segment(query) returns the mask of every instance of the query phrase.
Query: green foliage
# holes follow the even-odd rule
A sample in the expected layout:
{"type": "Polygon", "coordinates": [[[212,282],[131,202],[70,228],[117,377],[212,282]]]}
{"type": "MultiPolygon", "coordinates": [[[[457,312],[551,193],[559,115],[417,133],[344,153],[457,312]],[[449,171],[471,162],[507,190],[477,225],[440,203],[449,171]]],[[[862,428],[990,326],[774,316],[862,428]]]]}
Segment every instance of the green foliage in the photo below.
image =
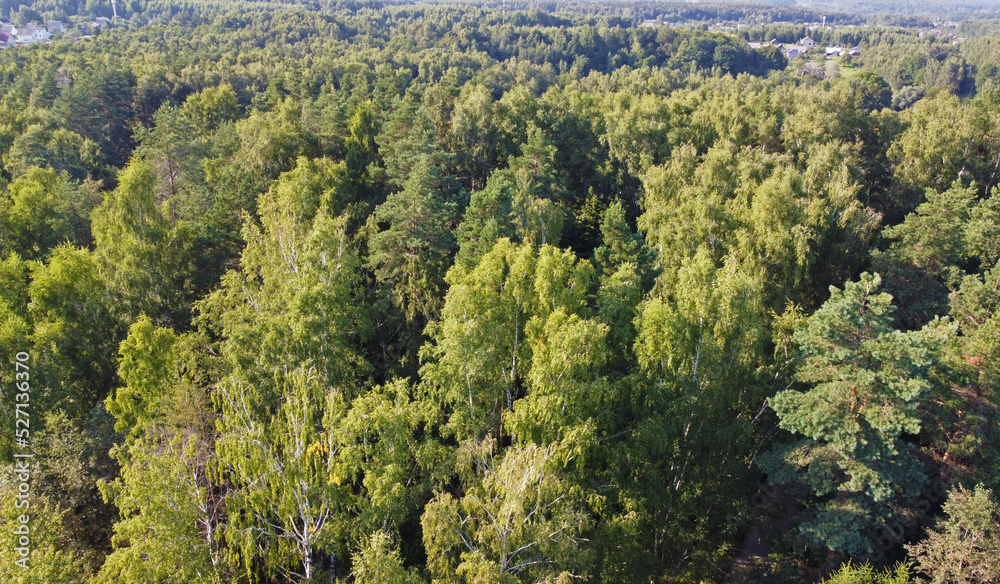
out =
{"type": "Polygon", "coordinates": [[[812,386],[808,391],[785,390],[769,400],[785,429],[806,436],[805,440],[778,449],[763,464],[773,483],[780,484],[801,480],[819,500],[814,518],[800,527],[801,534],[808,544],[854,555],[871,553],[870,534],[888,514],[888,505],[897,497],[916,494],[927,479],[911,445],[900,440],[904,434],[917,434],[920,429],[919,402],[931,391],[931,378],[937,355],[955,327],[936,321],[919,331],[905,333],[891,329],[891,296],[878,292],[881,277],[865,273],[858,282],[848,282],[842,291],[831,287],[831,298],[796,330],[793,339],[801,351],[794,379],[812,386]]]}
{"type": "MultiPolygon", "coordinates": [[[[0,264],[0,350],[9,355],[14,354],[21,350],[23,341],[31,332],[31,322],[28,315],[29,285],[28,278],[30,265],[14,253],[6,256],[0,264]]],[[[4,375],[4,382],[14,381],[14,374],[4,375]]]]}
{"type": "Polygon", "coordinates": [[[848,562],[828,578],[823,580],[823,584],[909,584],[913,581],[910,567],[902,562],[893,569],[877,570],[868,563],[859,566],[848,562]]]}
{"type": "Polygon", "coordinates": [[[917,566],[917,571],[930,578],[930,583],[951,582],[965,584],[994,582],[1000,570],[997,554],[1000,550],[1000,507],[992,498],[992,491],[979,485],[972,492],[960,486],[950,492],[943,510],[947,518],[940,521],[937,527],[928,530],[926,539],[907,547],[917,566]]]}
{"type": "Polygon", "coordinates": [[[155,414],[164,390],[177,381],[177,371],[172,369],[178,358],[178,339],[171,329],[155,328],[149,317],[142,316],[130,328],[129,335],[120,347],[119,374],[125,384],[105,401],[107,409],[116,419],[115,430],[132,438],[144,434],[150,424],[150,417],[155,414]]]}
{"type": "Polygon", "coordinates": [[[482,475],[482,482],[469,489],[464,496],[458,499],[448,493],[442,493],[429,503],[422,520],[425,547],[428,552],[428,567],[435,582],[447,581],[456,576],[468,582],[566,582],[585,577],[586,555],[582,549],[582,536],[589,522],[581,502],[570,494],[554,469],[557,457],[553,449],[533,446],[508,449],[502,457],[495,456],[493,440],[488,439],[480,443],[467,444],[460,452],[461,463],[469,472],[482,475]]]}
{"type": "Polygon", "coordinates": [[[390,288],[392,298],[410,321],[418,315],[429,320],[438,314],[444,283],[444,277],[454,240],[448,228],[453,210],[443,199],[440,188],[442,169],[425,158],[413,167],[400,192],[391,194],[384,203],[378,206],[372,216],[374,221],[388,224],[388,228],[374,234],[369,243],[369,263],[374,269],[376,278],[390,288]]]}
{"type": "MultiPolygon", "coordinates": [[[[39,497],[28,499],[16,499],[16,484],[9,478],[4,481],[2,494],[3,528],[0,574],[4,581],[19,584],[76,584],[87,579],[88,573],[82,557],[67,546],[68,538],[63,526],[63,515],[67,512],[56,503],[39,497]],[[30,546],[22,546],[19,541],[20,535],[15,532],[22,524],[21,518],[27,518],[30,532],[30,546]],[[14,563],[26,557],[28,561],[22,566],[14,563]],[[30,549],[30,557],[24,553],[26,547],[30,549]],[[23,506],[23,501],[28,501],[29,506],[23,506]],[[22,506],[17,506],[18,501],[22,501],[22,506]]],[[[6,476],[12,478],[14,474],[13,466],[6,466],[6,476]]]]}
{"type": "Polygon", "coordinates": [[[654,267],[655,254],[646,244],[641,234],[633,232],[626,221],[624,207],[616,201],[605,210],[601,226],[604,243],[594,251],[595,262],[605,276],[617,272],[624,263],[631,263],[639,276],[644,288],[649,289],[657,273],[654,267]]]}
{"type": "Polygon", "coordinates": [[[99,168],[98,159],[100,148],[95,142],[72,131],[60,127],[52,128],[42,124],[32,124],[14,139],[10,147],[3,156],[4,166],[12,176],[18,177],[30,172],[34,167],[52,168],[59,172],[65,172],[75,179],[82,179],[97,172],[99,168]]]}
{"type": "Polygon", "coordinates": [[[225,498],[228,520],[225,536],[234,555],[234,563],[251,577],[258,561],[263,561],[265,575],[307,581],[316,575],[313,555],[321,551],[333,552],[336,509],[345,504],[349,493],[328,474],[329,446],[324,443],[321,423],[325,406],[314,375],[300,370],[291,372],[276,389],[281,392],[283,400],[275,415],[264,423],[259,423],[260,413],[268,411],[261,392],[236,380],[224,382],[218,398],[222,411],[217,451],[237,488],[225,498]]]}
{"type": "Polygon", "coordinates": [[[123,465],[121,475],[113,482],[102,485],[104,496],[118,507],[121,518],[115,525],[112,541],[115,549],[106,559],[94,583],[176,582],[214,584],[222,581],[224,568],[219,551],[213,506],[218,504],[205,481],[205,453],[197,435],[186,439],[178,436],[159,444],[136,442],[128,448],[128,464],[123,465]]]}
{"type": "Polygon", "coordinates": [[[108,454],[118,436],[114,434],[110,417],[99,404],[93,408],[88,419],[81,423],[70,418],[63,411],[53,410],[46,413],[40,424],[35,424],[34,437],[37,455],[31,490],[40,498],[57,501],[64,512],[61,519],[65,537],[61,549],[81,558],[88,569],[96,571],[102,564],[109,548],[113,523],[117,516],[114,507],[103,501],[99,488],[100,481],[114,479],[119,471],[118,465],[108,454]]]}
{"type": "MultiPolygon", "coordinates": [[[[42,536],[48,581],[269,583],[310,581],[673,582],[804,580],[843,565],[835,580],[905,581],[908,575],[857,566],[899,559],[937,508],[909,498],[927,476],[995,488],[1000,476],[1000,322],[997,318],[1000,239],[995,26],[983,20],[930,35],[931,19],[911,16],[856,16],[798,8],[711,4],[418,5],[256,0],[122,0],[115,21],[80,40],[90,20],[113,7],[95,0],[0,0],[0,15],[16,21],[60,19],[70,30],[52,42],[0,49],[0,353],[30,355],[38,493],[51,534],[42,536]],[[806,35],[817,41],[808,67],[792,66],[772,40],[792,45],[806,35]],[[859,55],[820,64],[822,46],[861,46],[859,55]],[[761,467],[775,484],[756,490],[761,467]]],[[[0,453],[10,456],[14,434],[3,432],[0,453]]],[[[947,541],[944,519],[928,541],[947,541]]],[[[18,372],[4,365],[0,378],[10,385],[18,372]]]]}
{"type": "Polygon", "coordinates": [[[55,249],[43,264],[32,265],[28,312],[33,328],[31,339],[38,361],[35,386],[42,391],[33,395],[41,409],[58,407],[75,419],[81,419],[110,389],[115,377],[115,349],[119,332],[110,310],[107,285],[101,276],[96,259],[88,251],[65,245],[55,249]]]}
{"type": "Polygon", "coordinates": [[[925,202],[900,225],[884,230],[883,236],[896,241],[891,249],[903,260],[941,280],[952,289],[956,285],[962,273],[958,266],[967,258],[965,231],[970,221],[970,212],[976,205],[975,189],[962,187],[957,184],[943,194],[928,189],[925,202]]]}
{"type": "Polygon", "coordinates": [[[403,567],[398,551],[389,538],[384,532],[375,532],[353,559],[354,567],[353,571],[354,581],[360,584],[416,584],[422,581],[419,576],[412,571],[403,567]]]}
{"type": "Polygon", "coordinates": [[[259,386],[269,407],[276,406],[275,371],[291,368],[315,369],[321,387],[338,387],[365,365],[356,345],[368,335],[369,323],[363,306],[357,300],[360,262],[352,234],[348,230],[348,215],[339,213],[352,191],[345,189],[343,169],[329,164],[303,162],[297,171],[286,173],[273,189],[260,198],[261,225],[248,222],[243,231],[248,246],[243,251],[240,270],[226,273],[219,288],[199,304],[204,323],[224,336],[223,354],[244,382],[259,386]]]}
{"type": "Polygon", "coordinates": [[[188,295],[192,270],[191,261],[192,234],[185,221],[176,221],[166,204],[157,206],[156,176],[148,163],[135,160],[120,174],[118,186],[94,212],[93,228],[96,247],[95,254],[102,276],[115,300],[115,315],[125,325],[143,313],[161,324],[182,324],[187,320],[190,301],[188,295]]]}
{"type": "Polygon", "coordinates": [[[14,251],[26,260],[43,259],[51,249],[62,243],[85,245],[90,241],[90,224],[89,217],[93,204],[90,195],[84,189],[68,180],[65,174],[57,174],[54,170],[34,168],[14,180],[8,187],[0,207],[0,253],[8,254],[14,251]]]}
{"type": "Polygon", "coordinates": [[[231,85],[223,84],[217,87],[207,87],[200,92],[188,96],[181,109],[182,114],[191,124],[191,129],[199,133],[209,133],[219,128],[223,123],[236,121],[240,115],[240,108],[237,97],[231,85]]]}
{"type": "Polygon", "coordinates": [[[571,253],[546,246],[536,252],[531,244],[518,245],[502,238],[472,271],[456,265],[448,274],[449,287],[440,320],[431,330],[434,343],[429,349],[433,359],[420,374],[441,390],[440,399],[452,408],[446,430],[460,436],[482,437],[500,434],[502,412],[511,410],[522,389],[532,359],[531,338],[541,332],[550,315],[562,311],[568,316],[583,313],[587,291],[594,275],[590,262],[575,260],[571,253]]]}

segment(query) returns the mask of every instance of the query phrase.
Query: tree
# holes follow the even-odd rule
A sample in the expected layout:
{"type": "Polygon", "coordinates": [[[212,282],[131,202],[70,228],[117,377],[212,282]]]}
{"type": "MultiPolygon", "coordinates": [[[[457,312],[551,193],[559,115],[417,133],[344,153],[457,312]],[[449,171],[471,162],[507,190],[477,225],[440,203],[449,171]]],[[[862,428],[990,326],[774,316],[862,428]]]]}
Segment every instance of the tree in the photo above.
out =
{"type": "Polygon", "coordinates": [[[354,581],[360,584],[417,584],[423,582],[415,570],[404,568],[400,559],[398,550],[388,535],[380,531],[374,533],[366,540],[364,545],[353,557],[353,571],[354,581]]]}
{"type": "Polygon", "coordinates": [[[302,124],[301,109],[297,103],[290,99],[286,99],[276,106],[273,111],[264,112],[256,111],[246,118],[236,122],[235,127],[239,137],[239,148],[236,154],[236,159],[249,173],[252,181],[263,190],[282,172],[290,170],[294,167],[299,156],[312,153],[310,138],[302,124]]]}
{"type": "MultiPolygon", "coordinates": [[[[384,534],[411,533],[434,486],[452,479],[454,464],[452,449],[443,444],[436,431],[442,421],[442,407],[425,396],[425,388],[412,384],[407,379],[394,379],[363,394],[329,412],[324,422],[337,455],[331,464],[330,475],[337,485],[353,486],[355,496],[351,502],[351,538],[366,537],[376,531],[384,534]]],[[[418,551],[418,542],[403,540],[404,550],[412,554],[418,551]]]]}
{"type": "Polygon", "coordinates": [[[199,220],[211,209],[213,202],[205,180],[205,161],[209,152],[209,144],[197,136],[196,127],[177,107],[163,106],[153,115],[153,126],[150,130],[140,127],[136,136],[140,144],[137,153],[157,176],[156,193],[156,203],[169,203],[170,218],[175,221],[180,218],[188,221],[199,220]]]}
{"type": "Polygon", "coordinates": [[[985,584],[997,582],[1000,577],[1000,507],[992,499],[992,491],[979,484],[972,492],[960,486],[951,490],[943,510],[947,517],[940,520],[937,527],[928,530],[926,539],[906,547],[916,564],[918,572],[928,577],[933,584],[985,584]]]}
{"type": "Polygon", "coordinates": [[[68,413],[73,420],[80,420],[90,412],[92,407],[111,390],[115,377],[115,348],[122,333],[112,314],[106,285],[93,254],[64,244],[52,251],[45,263],[32,266],[29,296],[28,314],[33,327],[31,338],[38,364],[33,376],[42,392],[34,396],[40,409],[59,407],[68,413]]]}
{"type": "Polygon", "coordinates": [[[208,87],[187,97],[180,111],[188,120],[193,128],[199,133],[206,134],[212,132],[225,122],[233,122],[237,120],[241,112],[237,97],[231,85],[223,84],[216,87],[208,87]]]}
{"type": "Polygon", "coordinates": [[[251,577],[258,561],[262,561],[265,575],[306,582],[319,575],[318,567],[336,568],[335,540],[332,531],[337,518],[336,511],[347,502],[348,491],[329,477],[331,451],[324,440],[321,423],[327,399],[318,385],[319,379],[305,370],[290,372],[278,387],[284,399],[275,416],[271,418],[260,416],[268,409],[261,392],[236,380],[222,384],[219,397],[222,413],[217,450],[236,486],[226,499],[228,522],[225,536],[242,569],[251,577]]]}
{"type": "Polygon", "coordinates": [[[294,580],[308,580],[323,572],[338,574],[346,560],[346,541],[351,530],[343,515],[351,506],[353,485],[335,481],[337,457],[331,437],[334,424],[343,418],[344,408],[358,392],[358,376],[368,368],[360,348],[369,333],[368,313],[360,294],[358,239],[348,231],[350,213],[342,213],[349,187],[345,165],[312,164],[303,160],[294,172],[286,173],[260,201],[260,225],[248,221],[243,230],[247,245],[241,257],[241,269],[225,274],[220,288],[199,304],[199,322],[220,336],[219,350],[228,370],[218,385],[216,400],[221,410],[216,447],[219,463],[232,484],[225,506],[229,518],[224,537],[234,558],[234,566],[252,579],[279,576],[294,580]]]}
{"type": "Polygon", "coordinates": [[[890,107],[892,96],[892,90],[890,86],[883,78],[872,72],[866,71],[851,79],[851,87],[855,95],[855,101],[859,109],[865,112],[878,111],[890,107]]]}
{"type": "Polygon", "coordinates": [[[115,549],[106,558],[95,582],[99,584],[119,582],[129,584],[146,582],[215,584],[222,583],[226,566],[223,560],[216,532],[220,501],[213,501],[212,486],[206,480],[211,469],[207,468],[201,436],[177,436],[167,440],[149,439],[118,447],[123,466],[120,477],[102,485],[103,496],[118,507],[121,518],[115,525],[112,541],[115,549]]]}
{"type": "Polygon", "coordinates": [[[948,92],[938,92],[920,100],[911,108],[903,112],[901,117],[910,124],[892,145],[890,152],[897,164],[896,176],[917,189],[932,188],[943,191],[953,185],[954,181],[961,180],[966,186],[974,180],[981,195],[990,192],[1000,178],[995,164],[1000,147],[993,138],[989,128],[999,102],[996,94],[988,92],[972,101],[963,102],[948,92]]]}
{"type": "MultiPolygon", "coordinates": [[[[67,545],[68,539],[62,523],[64,511],[57,504],[42,497],[28,499],[30,508],[17,507],[13,482],[8,482],[0,495],[0,506],[3,530],[3,534],[0,538],[4,547],[0,552],[0,578],[13,584],[76,584],[87,579],[88,573],[82,557],[67,545]],[[19,530],[23,517],[29,517],[30,546],[21,546],[19,530]],[[30,548],[30,556],[24,567],[15,563],[27,557],[18,548],[30,548]]],[[[13,468],[9,465],[7,472],[13,473],[13,468]]]]}
{"type": "Polygon", "coordinates": [[[106,409],[116,418],[115,430],[130,440],[140,437],[149,429],[156,417],[162,413],[162,403],[167,394],[180,380],[180,372],[177,366],[181,344],[176,334],[170,329],[155,327],[151,320],[143,314],[130,328],[128,336],[122,343],[119,350],[119,375],[125,383],[105,400],[106,409]]]}
{"type": "Polygon", "coordinates": [[[878,291],[882,278],[865,273],[858,282],[848,282],[842,291],[831,287],[831,298],[799,327],[792,336],[800,351],[794,379],[811,387],[804,392],[793,389],[780,392],[770,400],[783,428],[807,438],[778,448],[761,463],[773,484],[801,481],[819,499],[812,517],[799,527],[801,536],[809,545],[852,555],[871,554],[870,534],[888,516],[890,505],[904,496],[917,494],[927,479],[911,445],[901,440],[904,434],[917,434],[921,424],[919,408],[921,400],[931,389],[931,377],[942,347],[955,327],[937,320],[919,331],[906,333],[891,329],[892,298],[878,291]]]}
{"type": "Polygon", "coordinates": [[[104,500],[117,506],[120,516],[111,539],[113,549],[103,563],[97,582],[221,582],[229,567],[223,552],[221,533],[223,527],[225,486],[214,451],[216,414],[211,405],[206,387],[217,375],[218,358],[211,358],[205,339],[196,333],[177,334],[170,329],[157,327],[144,315],[134,323],[119,348],[119,374],[123,384],[104,401],[113,417],[119,443],[111,450],[122,471],[112,479],[99,482],[104,500]]]}
{"type": "Polygon", "coordinates": [[[450,270],[447,279],[450,285],[440,319],[429,331],[434,342],[424,350],[430,358],[420,374],[439,393],[436,398],[451,411],[444,432],[453,436],[481,438],[502,433],[502,412],[509,412],[517,399],[523,395],[525,379],[530,370],[532,330],[540,332],[549,316],[561,309],[568,315],[583,315],[587,292],[593,277],[593,267],[589,262],[576,260],[572,253],[545,246],[536,253],[530,244],[517,245],[502,238],[473,270],[457,266],[450,270]]]}
{"type": "Polygon", "coordinates": [[[966,250],[966,230],[970,220],[970,214],[976,203],[975,188],[964,188],[957,181],[950,189],[941,193],[928,188],[926,199],[902,224],[883,230],[883,237],[894,240],[891,250],[902,260],[910,263],[942,281],[950,288],[956,287],[963,273],[958,265],[969,256],[966,250]]]}
{"type": "Polygon", "coordinates": [[[46,124],[32,124],[14,139],[10,147],[3,156],[4,165],[14,177],[21,176],[35,167],[50,167],[60,172],[65,172],[74,179],[81,180],[91,175],[97,175],[100,167],[98,161],[100,153],[99,146],[90,139],[72,131],[58,127],[53,128],[46,124]]]}
{"type": "Polygon", "coordinates": [[[906,564],[900,563],[893,569],[888,568],[884,571],[878,571],[869,564],[857,565],[848,562],[828,578],[823,580],[822,584],[909,584],[913,581],[910,567],[906,564]]]}
{"type": "Polygon", "coordinates": [[[379,152],[389,181],[393,186],[402,188],[415,169],[427,159],[432,167],[441,167],[441,176],[438,180],[447,188],[443,193],[445,200],[452,200],[451,196],[458,186],[450,177],[446,177],[446,170],[452,162],[453,155],[438,150],[434,140],[434,130],[430,116],[421,104],[419,90],[409,90],[399,102],[396,110],[390,115],[377,139],[379,152]]]}
{"type": "Polygon", "coordinates": [[[297,170],[284,174],[275,187],[260,198],[260,224],[248,220],[242,234],[247,243],[241,257],[240,269],[228,271],[218,289],[198,303],[199,322],[222,337],[222,353],[240,381],[257,387],[264,394],[269,413],[275,411],[280,395],[276,387],[275,371],[313,368],[320,387],[342,387],[368,366],[359,348],[370,333],[370,322],[360,289],[360,262],[357,237],[349,231],[350,213],[343,211],[353,192],[343,164],[301,162],[297,170]]]}
{"type": "Polygon", "coordinates": [[[448,227],[453,210],[440,195],[441,167],[431,165],[429,158],[423,158],[412,170],[401,191],[389,195],[386,201],[375,209],[372,220],[389,226],[371,236],[368,263],[374,270],[377,279],[388,287],[393,300],[410,321],[419,316],[428,321],[437,315],[444,286],[444,275],[455,240],[448,227]]]}
{"type": "Polygon", "coordinates": [[[526,330],[531,342],[531,363],[526,382],[527,391],[525,396],[515,402],[512,410],[504,420],[505,428],[517,444],[557,445],[558,450],[582,450],[591,444],[606,388],[600,370],[606,359],[605,337],[609,334],[607,326],[595,319],[586,319],[559,306],[544,319],[533,318],[526,330]]]}
{"type": "Polygon", "coordinates": [[[57,174],[55,170],[34,168],[19,177],[9,185],[7,195],[0,208],[0,253],[7,254],[13,252],[28,260],[43,259],[53,248],[62,243],[85,245],[90,244],[90,214],[93,204],[91,197],[84,189],[70,182],[65,174],[57,174]]]}
{"type": "Polygon", "coordinates": [[[159,323],[183,325],[189,319],[192,240],[192,233],[184,221],[176,221],[166,205],[156,206],[157,177],[148,163],[134,159],[119,176],[118,186],[93,213],[93,229],[96,246],[95,256],[107,286],[116,299],[116,316],[125,327],[141,314],[145,314],[159,323]]]}
{"type": "Polygon", "coordinates": [[[65,534],[62,549],[82,558],[90,569],[99,567],[110,546],[113,525],[117,517],[115,508],[102,500],[99,484],[104,480],[111,480],[118,475],[119,466],[109,453],[119,436],[114,433],[111,418],[99,403],[92,409],[88,418],[82,421],[72,419],[63,411],[54,408],[46,411],[41,420],[34,421],[32,436],[36,453],[32,486],[32,494],[42,499],[59,502],[59,507],[63,510],[61,519],[65,534]]]}
{"type": "Polygon", "coordinates": [[[564,182],[555,165],[556,148],[540,129],[534,128],[529,131],[529,140],[521,146],[521,156],[510,158],[508,168],[498,172],[512,186],[510,220],[520,241],[539,245],[557,245],[569,215],[563,201],[565,195],[564,182]]]}
{"type": "Polygon", "coordinates": [[[460,248],[455,261],[470,269],[474,267],[484,255],[490,251],[500,238],[513,238],[515,234],[511,221],[512,185],[499,173],[495,173],[488,178],[485,189],[471,193],[471,199],[456,233],[460,248]]]}
{"type": "Polygon", "coordinates": [[[614,460],[623,461],[607,471],[617,491],[607,497],[607,530],[601,535],[607,553],[604,570],[616,581],[631,581],[648,574],[668,573],[693,577],[711,570],[712,558],[732,530],[738,530],[743,513],[742,498],[733,495],[747,488],[750,460],[754,453],[754,425],[767,388],[756,365],[767,331],[763,307],[764,290],[756,270],[746,268],[733,256],[726,257],[722,266],[716,268],[709,250],[703,248],[682,264],[668,293],[661,276],[656,288],[640,303],[635,324],[637,332],[634,348],[639,371],[616,385],[616,424],[603,432],[608,435],[626,434],[620,443],[609,446],[614,460]],[[633,517],[631,507],[643,510],[633,517]]]}
{"type": "Polygon", "coordinates": [[[120,62],[98,62],[74,70],[73,84],[64,89],[53,104],[52,110],[61,120],[65,128],[85,137],[101,146],[102,162],[111,167],[121,168],[127,162],[132,145],[129,123],[133,116],[132,105],[136,82],[135,75],[120,62]]]}
{"type": "Polygon", "coordinates": [[[377,160],[378,154],[378,147],[376,141],[379,131],[377,113],[372,103],[368,101],[356,107],[348,119],[348,134],[345,138],[344,147],[346,153],[345,160],[347,164],[349,174],[358,185],[362,184],[368,179],[368,166],[377,160]]]}
{"type": "MultiPolygon", "coordinates": [[[[29,296],[29,263],[24,261],[16,254],[9,254],[0,261],[0,351],[7,355],[14,355],[23,349],[24,340],[28,338],[32,331],[32,325],[28,310],[29,296]]],[[[0,438],[0,444],[5,453],[9,452],[13,444],[13,427],[14,421],[10,419],[6,438],[0,438]]],[[[0,378],[6,383],[12,383],[16,380],[15,371],[0,372],[0,378]]]]}
{"type": "Polygon", "coordinates": [[[552,447],[531,446],[507,449],[501,457],[496,454],[494,441],[488,440],[465,445],[461,456],[467,472],[481,475],[481,482],[470,484],[464,496],[458,499],[448,493],[442,493],[429,503],[422,519],[424,545],[428,553],[428,567],[437,582],[457,576],[470,583],[567,582],[586,577],[587,556],[582,537],[591,523],[580,503],[555,471],[559,458],[552,447]]]}
{"type": "Polygon", "coordinates": [[[498,151],[495,147],[498,137],[494,122],[494,101],[489,89],[481,84],[471,83],[463,86],[459,94],[455,99],[448,129],[448,142],[450,151],[456,154],[460,180],[471,190],[482,188],[491,169],[496,167],[498,151]]]}
{"type": "Polygon", "coordinates": [[[967,362],[975,367],[978,393],[984,388],[994,388],[1000,381],[1000,341],[997,333],[1000,328],[1000,321],[997,317],[997,309],[1000,304],[1000,263],[982,276],[970,275],[963,278],[960,288],[951,294],[950,313],[957,323],[962,334],[960,343],[967,362]]]}
{"type": "Polygon", "coordinates": [[[631,263],[637,271],[645,290],[651,288],[658,271],[653,267],[656,255],[645,242],[642,234],[632,231],[626,220],[625,210],[622,204],[616,200],[604,211],[601,229],[603,244],[594,250],[595,262],[605,277],[614,274],[624,263],[631,263]]]}

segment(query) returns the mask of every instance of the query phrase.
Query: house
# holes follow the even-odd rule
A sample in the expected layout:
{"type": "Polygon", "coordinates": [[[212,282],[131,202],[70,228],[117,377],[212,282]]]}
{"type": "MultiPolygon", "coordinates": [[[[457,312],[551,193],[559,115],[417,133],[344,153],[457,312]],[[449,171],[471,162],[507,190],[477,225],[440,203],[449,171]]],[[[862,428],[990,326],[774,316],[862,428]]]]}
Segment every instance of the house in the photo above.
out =
{"type": "Polygon", "coordinates": [[[46,28],[49,33],[53,35],[60,34],[64,32],[64,28],[62,22],[57,20],[53,20],[46,23],[46,28]]]}
{"type": "Polygon", "coordinates": [[[838,47],[825,47],[825,53],[826,57],[841,57],[844,50],[838,47]]]}
{"type": "Polygon", "coordinates": [[[23,27],[14,29],[12,34],[18,43],[27,44],[43,41],[50,39],[52,35],[45,29],[34,23],[28,23],[23,27]]]}
{"type": "Polygon", "coordinates": [[[797,48],[788,48],[783,52],[788,60],[793,60],[798,58],[804,53],[797,48]]]}
{"type": "Polygon", "coordinates": [[[106,28],[110,23],[110,19],[103,17],[97,17],[94,22],[92,26],[97,28],[102,29],[106,28]]]}
{"type": "Polygon", "coordinates": [[[801,39],[798,44],[806,48],[815,46],[816,42],[808,36],[801,39]]]}
{"type": "Polygon", "coordinates": [[[781,46],[782,42],[781,44],[776,38],[773,38],[770,42],[769,40],[769,44],[777,46],[781,46]]]}
{"type": "Polygon", "coordinates": [[[13,34],[14,25],[8,22],[0,23],[0,34],[4,34],[9,36],[13,34]]]}

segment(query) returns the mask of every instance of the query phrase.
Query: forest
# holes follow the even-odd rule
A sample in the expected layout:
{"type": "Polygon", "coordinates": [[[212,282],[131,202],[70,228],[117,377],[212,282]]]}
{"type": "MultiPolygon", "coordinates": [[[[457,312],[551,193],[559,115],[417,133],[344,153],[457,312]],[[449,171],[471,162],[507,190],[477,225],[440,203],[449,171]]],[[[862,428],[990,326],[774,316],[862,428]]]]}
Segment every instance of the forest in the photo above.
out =
{"type": "Polygon", "coordinates": [[[984,584],[1000,582],[1000,63],[1000,21],[977,12],[948,28],[921,14],[858,15],[754,4],[381,2],[360,0],[47,0],[0,0],[0,16],[10,23],[112,19],[110,26],[0,50],[0,546],[0,581],[21,584],[363,584],[678,583],[984,584]],[[793,44],[809,34],[819,44],[795,59],[771,41],[793,44]],[[858,47],[856,54],[825,55],[832,46],[858,47]]]}

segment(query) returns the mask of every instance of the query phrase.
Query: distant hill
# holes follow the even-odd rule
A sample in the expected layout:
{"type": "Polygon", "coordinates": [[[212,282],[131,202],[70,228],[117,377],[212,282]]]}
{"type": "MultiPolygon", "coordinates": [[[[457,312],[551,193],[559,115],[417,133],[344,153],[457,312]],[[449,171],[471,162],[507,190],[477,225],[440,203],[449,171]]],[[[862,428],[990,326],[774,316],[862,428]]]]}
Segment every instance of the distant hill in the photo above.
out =
{"type": "Polygon", "coordinates": [[[1000,1],[996,0],[854,0],[801,0],[791,3],[779,0],[772,4],[783,6],[793,5],[797,7],[818,10],[833,10],[858,14],[885,14],[922,16],[929,15],[962,20],[974,17],[981,17],[992,14],[1000,16],[1000,1]]]}

